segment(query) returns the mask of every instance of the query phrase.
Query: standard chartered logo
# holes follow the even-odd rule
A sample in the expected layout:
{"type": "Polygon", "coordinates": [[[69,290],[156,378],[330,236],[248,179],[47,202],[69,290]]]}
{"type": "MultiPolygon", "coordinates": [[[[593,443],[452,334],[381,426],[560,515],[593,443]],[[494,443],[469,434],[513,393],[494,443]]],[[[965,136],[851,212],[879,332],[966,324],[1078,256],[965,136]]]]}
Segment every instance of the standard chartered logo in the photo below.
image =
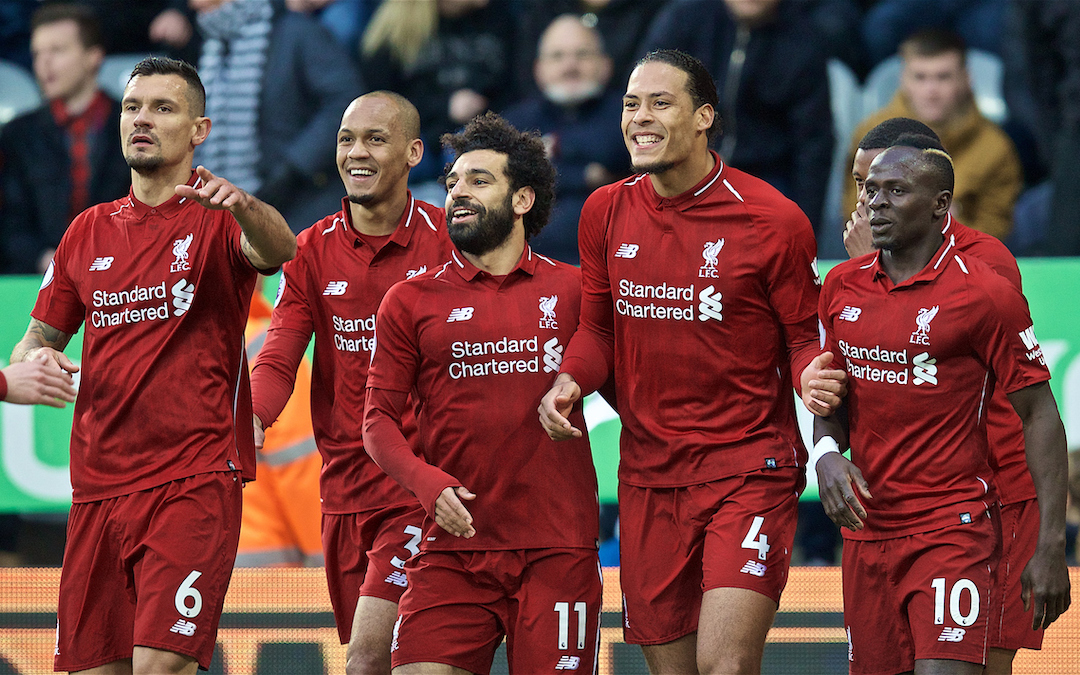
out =
{"type": "Polygon", "coordinates": [[[698,295],[699,303],[698,309],[699,313],[698,320],[705,321],[711,318],[718,321],[722,321],[722,314],[723,304],[721,303],[722,293],[715,290],[714,286],[710,285],[700,291],[698,295]]]}
{"type": "Polygon", "coordinates": [[[558,372],[562,360],[563,346],[559,342],[557,337],[553,337],[544,344],[544,372],[558,372]]]}
{"type": "Polygon", "coordinates": [[[913,365],[912,372],[914,385],[926,384],[937,385],[938,383],[936,376],[938,369],[936,365],[936,359],[930,357],[926,351],[913,357],[913,365]]]}
{"type": "Polygon", "coordinates": [[[178,317],[189,311],[194,295],[195,288],[194,284],[188,283],[186,279],[181,279],[173,285],[171,289],[173,296],[174,316],[178,317]]]}

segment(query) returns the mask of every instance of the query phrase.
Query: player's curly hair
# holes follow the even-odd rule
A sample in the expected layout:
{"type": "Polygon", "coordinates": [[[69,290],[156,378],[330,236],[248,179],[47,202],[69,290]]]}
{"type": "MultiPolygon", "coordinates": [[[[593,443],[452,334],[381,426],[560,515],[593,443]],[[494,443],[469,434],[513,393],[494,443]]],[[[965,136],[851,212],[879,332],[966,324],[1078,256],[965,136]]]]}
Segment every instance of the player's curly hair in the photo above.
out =
{"type": "Polygon", "coordinates": [[[547,157],[544,146],[538,133],[519,131],[503,118],[491,111],[473,118],[460,132],[444,134],[441,138],[442,147],[454,152],[454,160],[446,164],[440,182],[445,185],[445,178],[451,169],[454,161],[464,153],[477,150],[490,150],[507,155],[506,172],[512,192],[527,186],[533,189],[535,198],[532,209],[523,216],[526,239],[531,238],[540,232],[548,221],[554,200],[555,169],[547,157]]]}

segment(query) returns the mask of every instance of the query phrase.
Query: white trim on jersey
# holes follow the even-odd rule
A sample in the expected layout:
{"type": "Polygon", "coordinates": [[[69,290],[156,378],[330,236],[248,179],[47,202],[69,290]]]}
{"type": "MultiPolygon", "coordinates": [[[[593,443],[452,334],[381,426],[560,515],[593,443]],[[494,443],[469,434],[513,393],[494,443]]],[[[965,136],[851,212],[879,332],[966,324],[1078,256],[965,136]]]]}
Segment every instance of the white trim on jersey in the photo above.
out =
{"type": "Polygon", "coordinates": [[[463,264],[458,257],[456,250],[451,250],[452,259],[460,268],[465,269],[463,264]]]}
{"type": "Polygon", "coordinates": [[[958,255],[954,255],[954,258],[964,273],[967,274],[969,273],[967,268],[962,259],[958,255]]]}
{"type": "Polygon", "coordinates": [[[438,229],[432,221],[424,209],[417,207],[417,211],[420,215],[426,222],[429,228],[434,232],[438,232],[438,229]]]}
{"type": "MultiPolygon", "coordinates": [[[[711,187],[714,182],[721,176],[724,168],[723,162],[721,160],[719,169],[717,172],[716,176],[705,185],[694,193],[694,196],[698,196],[711,187]]],[[[742,198],[739,196],[725,179],[724,182],[742,202],[742,198]]]]}
{"type": "Polygon", "coordinates": [[[434,278],[439,278],[446,270],[450,264],[450,261],[448,261],[442,265],[440,271],[434,274],[434,278]]]}
{"type": "MultiPolygon", "coordinates": [[[[541,254],[537,253],[536,256],[540,259],[546,262],[552,266],[556,266],[556,263],[551,259],[541,254]]],[[[531,250],[530,248],[530,252],[531,254],[531,250]]]]}
{"type": "MultiPolygon", "coordinates": [[[[741,202],[745,203],[745,201],[742,197],[729,182],[727,179],[723,179],[723,183],[734,196],[741,202]]],[[[703,191],[706,188],[702,188],[703,191]]],[[[700,193],[695,193],[696,195],[700,193]]]]}
{"type": "Polygon", "coordinates": [[[950,235],[948,244],[943,251],[941,255],[935,263],[933,269],[937,269],[945,259],[949,252],[955,245],[955,235],[950,235]]]}
{"type": "Polygon", "coordinates": [[[410,193],[410,200],[409,204],[407,208],[408,216],[404,225],[407,230],[411,225],[414,209],[415,199],[410,193]]]}
{"type": "Polygon", "coordinates": [[[133,208],[133,204],[129,195],[126,203],[122,204],[118,210],[108,215],[115,216],[121,212],[125,208],[133,208]]]}
{"type": "Polygon", "coordinates": [[[945,225],[942,230],[943,235],[947,233],[951,227],[953,222],[952,218],[951,213],[946,213],[945,225]]]}
{"type": "Polygon", "coordinates": [[[628,180],[623,183],[624,186],[633,186],[642,179],[646,177],[649,174],[640,174],[628,180]]]}

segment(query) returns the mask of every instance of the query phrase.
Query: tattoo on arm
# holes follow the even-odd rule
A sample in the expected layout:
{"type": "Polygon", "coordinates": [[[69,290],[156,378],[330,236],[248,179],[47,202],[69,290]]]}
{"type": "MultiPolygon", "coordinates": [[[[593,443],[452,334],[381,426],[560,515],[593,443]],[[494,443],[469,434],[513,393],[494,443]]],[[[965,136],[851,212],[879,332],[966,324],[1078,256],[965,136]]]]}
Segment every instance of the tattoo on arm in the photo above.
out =
{"type": "Polygon", "coordinates": [[[13,350],[11,362],[17,362],[24,361],[29,351],[42,347],[48,347],[61,352],[66,348],[72,336],[36,319],[31,318],[26,334],[13,350]]]}

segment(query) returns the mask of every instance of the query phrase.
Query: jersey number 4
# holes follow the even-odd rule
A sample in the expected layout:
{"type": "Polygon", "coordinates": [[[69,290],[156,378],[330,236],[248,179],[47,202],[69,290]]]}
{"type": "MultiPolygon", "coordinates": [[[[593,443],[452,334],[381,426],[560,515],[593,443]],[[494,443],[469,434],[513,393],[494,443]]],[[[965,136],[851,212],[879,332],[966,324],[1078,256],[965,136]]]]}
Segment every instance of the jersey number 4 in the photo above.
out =
{"type": "Polygon", "coordinates": [[[756,550],[758,553],[758,559],[764,561],[770,549],[766,533],[759,533],[764,522],[764,517],[760,516],[755,516],[749,529],[741,544],[742,548],[756,550]]]}

